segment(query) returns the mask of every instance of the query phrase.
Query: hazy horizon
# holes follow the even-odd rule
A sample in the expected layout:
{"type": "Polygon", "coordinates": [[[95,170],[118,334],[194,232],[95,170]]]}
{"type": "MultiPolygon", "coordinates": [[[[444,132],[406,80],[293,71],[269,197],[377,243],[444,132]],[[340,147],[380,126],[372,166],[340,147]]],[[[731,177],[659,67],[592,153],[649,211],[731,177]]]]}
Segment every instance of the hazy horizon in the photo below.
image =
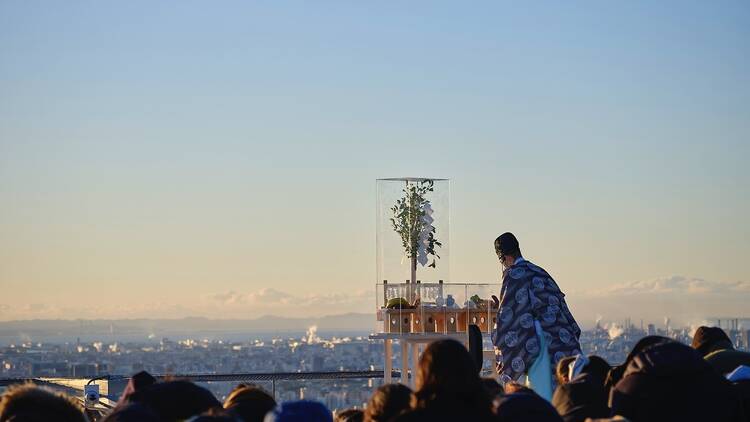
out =
{"type": "Polygon", "coordinates": [[[577,319],[699,320],[714,316],[746,317],[750,295],[750,223],[750,43],[750,4],[740,1],[704,2],[553,3],[526,5],[481,2],[468,5],[439,2],[399,4],[293,3],[285,5],[237,2],[125,3],[7,1],[0,3],[0,255],[0,321],[47,318],[186,317],[251,318],[268,313],[298,317],[375,311],[375,178],[417,176],[451,178],[451,282],[499,282],[500,268],[491,243],[501,232],[514,231],[527,258],[548,270],[561,286],[577,319]]]}

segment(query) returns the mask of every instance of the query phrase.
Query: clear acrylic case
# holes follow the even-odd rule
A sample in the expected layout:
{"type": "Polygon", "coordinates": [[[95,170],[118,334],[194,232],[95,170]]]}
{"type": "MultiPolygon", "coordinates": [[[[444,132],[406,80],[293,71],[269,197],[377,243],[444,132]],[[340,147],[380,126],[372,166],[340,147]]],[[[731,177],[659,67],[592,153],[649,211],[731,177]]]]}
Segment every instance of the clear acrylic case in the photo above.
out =
{"type": "Polygon", "coordinates": [[[408,280],[412,285],[418,281],[425,283],[450,282],[450,182],[446,179],[410,178],[377,179],[376,243],[377,255],[376,282],[402,283],[408,280]]]}

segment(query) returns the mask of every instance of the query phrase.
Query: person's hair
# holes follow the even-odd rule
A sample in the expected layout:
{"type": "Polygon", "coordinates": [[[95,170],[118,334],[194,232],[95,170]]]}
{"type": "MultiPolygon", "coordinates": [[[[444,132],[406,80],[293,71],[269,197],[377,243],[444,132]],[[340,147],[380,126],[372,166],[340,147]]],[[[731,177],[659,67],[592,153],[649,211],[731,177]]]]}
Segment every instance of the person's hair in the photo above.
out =
{"type": "Polygon", "coordinates": [[[134,393],[131,397],[131,402],[141,403],[149,407],[163,420],[173,420],[186,419],[203,413],[215,407],[221,407],[221,403],[216,399],[210,391],[189,381],[183,380],[174,380],[165,382],[159,382],[142,391],[134,393]]]}
{"type": "Polygon", "coordinates": [[[233,414],[223,409],[219,408],[213,408],[198,416],[190,419],[191,422],[237,422],[240,420],[244,421],[244,419],[240,418],[233,414]]]}
{"type": "Polygon", "coordinates": [[[692,340],[691,346],[701,354],[701,356],[705,356],[717,350],[728,349],[733,349],[733,345],[732,342],[722,328],[702,326],[696,330],[692,340]]]}
{"type": "Polygon", "coordinates": [[[589,355],[588,357],[589,363],[583,368],[582,373],[589,374],[595,376],[600,383],[604,383],[607,376],[612,367],[606,360],[599,356],[595,355],[589,355]]]}
{"type": "Polygon", "coordinates": [[[490,400],[491,401],[500,396],[504,395],[504,390],[502,386],[495,378],[491,377],[482,377],[480,381],[485,392],[490,400]]]}
{"type": "Polygon", "coordinates": [[[526,386],[515,381],[505,383],[504,389],[505,395],[520,393],[532,393],[536,394],[532,389],[526,386]]]}
{"type": "Polygon", "coordinates": [[[555,373],[557,380],[558,385],[562,385],[569,382],[569,364],[575,360],[575,356],[566,356],[559,360],[557,364],[555,373]]]}
{"type": "Polygon", "coordinates": [[[653,346],[667,342],[674,342],[671,338],[655,335],[650,335],[642,338],[636,343],[631,351],[627,355],[625,360],[621,365],[613,367],[610,371],[605,382],[605,387],[612,388],[621,380],[628,365],[634,358],[637,355],[641,352],[653,346]]]}
{"type": "Polygon", "coordinates": [[[362,422],[364,419],[364,412],[360,409],[350,408],[336,413],[334,418],[334,422],[362,422]]]}
{"type": "Polygon", "coordinates": [[[241,419],[246,422],[262,422],[268,412],[275,408],[276,402],[272,396],[260,387],[253,385],[240,384],[230,392],[223,405],[224,408],[241,419]]]}
{"type": "Polygon", "coordinates": [[[518,241],[514,235],[510,232],[506,232],[501,235],[495,239],[494,244],[495,249],[496,253],[501,260],[505,257],[511,256],[509,257],[517,258],[521,256],[520,246],[518,241]]]}
{"type": "Polygon", "coordinates": [[[88,421],[79,403],[74,399],[64,394],[55,392],[29,383],[11,386],[5,391],[0,399],[0,421],[20,421],[38,422],[47,421],[70,422],[84,422],[88,421]]]}
{"type": "Polygon", "coordinates": [[[159,422],[160,420],[157,414],[147,406],[139,403],[125,403],[121,404],[118,404],[116,408],[101,420],[103,422],[159,422]]]}
{"type": "Polygon", "coordinates": [[[364,420],[367,422],[385,422],[390,420],[401,412],[410,408],[410,403],[412,392],[410,388],[402,384],[387,384],[378,388],[368,401],[366,409],[364,413],[364,420]]]}
{"type": "Polygon", "coordinates": [[[412,398],[412,407],[417,409],[435,407],[449,408],[453,411],[467,411],[474,415],[486,415],[490,414],[491,405],[478,376],[475,363],[465,347],[460,343],[451,339],[445,339],[436,341],[428,345],[420,359],[416,379],[417,388],[412,398]]]}

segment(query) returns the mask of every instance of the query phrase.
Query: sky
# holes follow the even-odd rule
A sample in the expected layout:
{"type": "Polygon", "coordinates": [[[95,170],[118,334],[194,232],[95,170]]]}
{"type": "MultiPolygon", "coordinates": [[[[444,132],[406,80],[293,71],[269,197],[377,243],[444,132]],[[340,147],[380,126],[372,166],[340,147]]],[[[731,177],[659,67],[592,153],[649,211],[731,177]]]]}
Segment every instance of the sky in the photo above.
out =
{"type": "Polygon", "coordinates": [[[499,282],[500,270],[491,242],[503,231],[517,234],[525,257],[546,268],[559,281],[578,320],[673,317],[691,320],[720,316],[748,316],[750,235],[750,3],[739,1],[501,3],[404,2],[128,2],[4,0],[0,10],[0,319],[176,317],[250,318],[265,314],[302,316],[375,311],[375,179],[385,177],[416,176],[450,178],[450,280],[454,282],[499,282]]]}

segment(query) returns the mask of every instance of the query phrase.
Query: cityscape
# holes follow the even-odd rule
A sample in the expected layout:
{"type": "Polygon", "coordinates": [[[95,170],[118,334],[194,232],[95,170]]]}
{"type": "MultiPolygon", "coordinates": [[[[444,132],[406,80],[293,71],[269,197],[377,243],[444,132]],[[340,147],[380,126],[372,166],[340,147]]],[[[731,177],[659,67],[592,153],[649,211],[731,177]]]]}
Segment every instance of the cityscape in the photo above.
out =
{"type": "MultiPolygon", "coordinates": [[[[317,327],[313,326],[302,336],[249,336],[245,341],[232,341],[185,338],[181,339],[162,338],[139,341],[81,341],[61,343],[47,343],[28,341],[16,344],[8,344],[0,349],[1,378],[91,378],[109,375],[128,376],[140,371],[161,375],[324,372],[383,370],[384,354],[382,342],[370,340],[365,333],[354,336],[318,336],[317,327]]],[[[382,377],[366,379],[320,380],[292,380],[257,383],[269,391],[273,390],[276,398],[284,401],[308,398],[323,401],[330,409],[341,409],[349,407],[363,407],[375,388],[383,383],[382,377]]],[[[593,329],[583,331],[580,341],[584,353],[598,355],[614,365],[621,363],[637,341],[647,335],[663,335],[690,345],[692,337],[692,327],[656,327],[653,323],[642,327],[627,320],[620,323],[597,323],[593,329]]],[[[742,328],[737,320],[728,320],[729,327],[725,329],[738,350],[750,350],[750,330],[742,328]]],[[[201,383],[219,398],[225,398],[238,382],[201,383]]],[[[397,346],[393,356],[395,369],[401,357],[397,346]]],[[[483,371],[485,375],[492,375],[488,360],[483,371]]]]}

